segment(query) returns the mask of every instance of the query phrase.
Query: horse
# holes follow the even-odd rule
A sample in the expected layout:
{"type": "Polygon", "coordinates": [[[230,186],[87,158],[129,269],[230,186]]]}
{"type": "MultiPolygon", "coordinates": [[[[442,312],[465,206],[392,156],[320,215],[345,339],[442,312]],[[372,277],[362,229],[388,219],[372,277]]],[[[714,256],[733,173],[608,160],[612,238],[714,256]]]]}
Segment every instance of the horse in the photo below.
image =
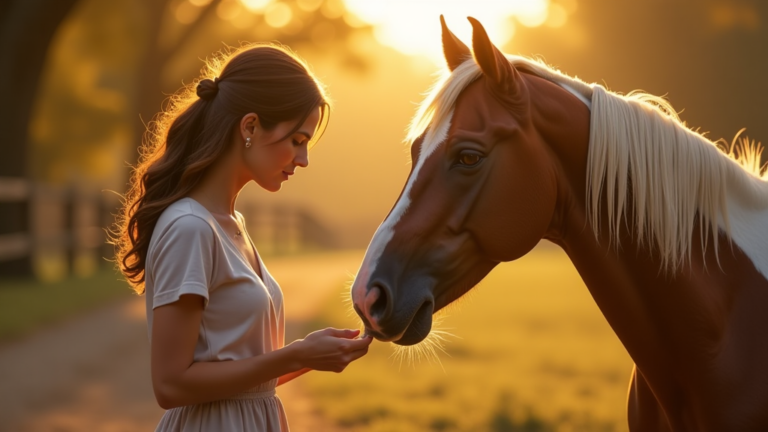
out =
{"type": "Polygon", "coordinates": [[[768,431],[768,174],[760,165],[760,146],[746,140],[727,150],[687,127],[665,99],[642,93],[619,94],[567,75],[537,60],[503,54],[490,40],[480,21],[468,18],[473,28],[472,51],[450,31],[441,15],[443,50],[448,68],[418,109],[407,134],[413,164],[402,192],[372,238],[351,288],[352,305],[370,336],[404,346],[420,343],[431,331],[432,315],[466,294],[498,264],[522,257],[543,239],[560,246],[572,262],[604,316],[634,361],[627,401],[627,417],[631,431],[768,431]]]}

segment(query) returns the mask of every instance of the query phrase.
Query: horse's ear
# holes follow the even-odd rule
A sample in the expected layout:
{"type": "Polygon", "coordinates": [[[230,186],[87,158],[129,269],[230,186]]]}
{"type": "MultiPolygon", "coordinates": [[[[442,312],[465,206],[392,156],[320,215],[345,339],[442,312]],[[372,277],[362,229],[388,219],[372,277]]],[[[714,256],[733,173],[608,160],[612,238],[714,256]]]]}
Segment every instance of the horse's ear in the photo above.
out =
{"type": "Polygon", "coordinates": [[[521,79],[518,72],[510,63],[502,52],[492,44],[488,35],[481,23],[473,17],[467,17],[473,27],[473,51],[475,60],[485,75],[495,84],[511,90],[516,89],[521,79]]]}
{"type": "Polygon", "coordinates": [[[445,58],[448,66],[451,71],[455,70],[463,62],[472,57],[472,55],[468,47],[449,30],[442,14],[440,18],[442,29],[442,41],[445,58]]]}

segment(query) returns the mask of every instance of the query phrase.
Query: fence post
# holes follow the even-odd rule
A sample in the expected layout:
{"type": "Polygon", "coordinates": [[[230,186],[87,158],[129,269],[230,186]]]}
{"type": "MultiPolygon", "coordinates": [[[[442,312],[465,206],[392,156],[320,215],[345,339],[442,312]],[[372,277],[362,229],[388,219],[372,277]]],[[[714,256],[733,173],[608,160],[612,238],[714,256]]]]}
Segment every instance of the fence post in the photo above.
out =
{"type": "Polygon", "coordinates": [[[72,273],[82,276],[88,276],[95,272],[100,264],[102,247],[105,239],[100,211],[100,196],[94,190],[81,190],[73,194],[72,209],[73,224],[71,233],[73,262],[72,273]]]}
{"type": "Polygon", "coordinates": [[[77,202],[76,204],[77,192],[73,187],[69,186],[64,191],[62,196],[63,220],[63,224],[61,228],[61,234],[64,238],[65,262],[65,267],[68,275],[74,274],[76,263],[76,248],[75,243],[76,237],[75,233],[76,225],[76,218],[77,202]]]}
{"type": "Polygon", "coordinates": [[[333,233],[328,228],[318,221],[314,214],[304,209],[298,209],[298,228],[300,235],[300,242],[304,248],[331,249],[337,246],[335,240],[333,233]]]}
{"type": "Polygon", "coordinates": [[[32,238],[29,227],[30,199],[32,192],[32,187],[29,181],[23,178],[5,177],[0,177],[0,277],[33,276],[32,253],[32,238]]]}
{"type": "Polygon", "coordinates": [[[283,205],[273,207],[274,246],[276,254],[284,254],[296,252],[298,247],[296,232],[296,227],[294,221],[295,212],[290,207],[283,205]]]}
{"type": "MultiPolygon", "coordinates": [[[[97,197],[98,203],[99,226],[102,230],[106,230],[110,231],[116,229],[116,216],[120,210],[120,204],[114,195],[110,193],[102,191],[97,197]]],[[[102,266],[112,267],[114,258],[115,250],[113,245],[107,243],[107,235],[105,231],[102,237],[99,258],[102,266]]]]}

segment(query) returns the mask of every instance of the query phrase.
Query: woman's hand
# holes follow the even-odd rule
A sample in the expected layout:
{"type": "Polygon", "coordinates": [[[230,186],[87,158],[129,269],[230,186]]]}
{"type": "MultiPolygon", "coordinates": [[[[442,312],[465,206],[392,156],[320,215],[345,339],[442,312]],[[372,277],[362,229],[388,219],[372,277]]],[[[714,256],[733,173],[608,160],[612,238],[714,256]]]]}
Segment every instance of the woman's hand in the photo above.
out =
{"type": "Polygon", "coordinates": [[[369,336],[359,339],[355,339],[361,332],[357,330],[344,330],[332,328],[328,328],[308,334],[304,339],[289,344],[297,350],[298,361],[302,368],[307,368],[322,371],[342,372],[349,363],[360,358],[368,352],[368,348],[373,338],[369,336]]]}

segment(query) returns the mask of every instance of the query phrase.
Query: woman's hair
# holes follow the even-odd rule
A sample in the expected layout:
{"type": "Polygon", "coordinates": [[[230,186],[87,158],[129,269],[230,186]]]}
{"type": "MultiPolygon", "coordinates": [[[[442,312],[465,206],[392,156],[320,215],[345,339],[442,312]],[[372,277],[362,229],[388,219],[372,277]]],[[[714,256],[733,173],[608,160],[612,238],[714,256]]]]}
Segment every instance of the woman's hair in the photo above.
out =
{"type": "Polygon", "coordinates": [[[151,237],[159,217],[169,205],[190,193],[210,166],[227,150],[242,118],[249,113],[256,113],[262,129],[271,130],[280,122],[295,121],[296,126],[285,138],[295,133],[314,110],[321,108],[321,119],[312,144],[320,137],[328,121],[329,103],[323,87],[299,58],[286,48],[272,44],[246,45],[232,52],[220,54],[206,62],[201,78],[184,87],[171,97],[166,109],[151,122],[143,140],[138,164],[133,171],[111,241],[115,245],[117,265],[133,289],[141,295],[144,291],[146,260],[151,237]]]}

